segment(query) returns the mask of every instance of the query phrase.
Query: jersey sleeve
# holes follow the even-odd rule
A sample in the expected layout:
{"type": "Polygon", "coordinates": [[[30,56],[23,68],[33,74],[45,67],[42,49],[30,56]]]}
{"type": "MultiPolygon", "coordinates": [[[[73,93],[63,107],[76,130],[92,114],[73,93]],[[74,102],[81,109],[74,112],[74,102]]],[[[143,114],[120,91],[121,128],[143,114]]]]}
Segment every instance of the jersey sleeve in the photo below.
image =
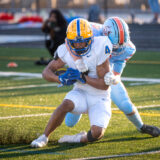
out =
{"type": "Polygon", "coordinates": [[[98,61],[97,65],[101,65],[102,64],[110,57],[112,50],[112,44],[109,39],[108,37],[104,36],[102,36],[104,37],[99,40],[102,40],[98,43],[100,43],[98,47],[97,46],[97,50],[99,54],[98,55],[98,59],[97,57],[98,61]]]}
{"type": "Polygon", "coordinates": [[[130,41],[129,40],[128,46],[126,48],[127,55],[125,59],[125,61],[128,61],[131,57],[132,59],[132,57],[135,53],[136,52],[136,48],[134,44],[130,41]]]}
{"type": "Polygon", "coordinates": [[[91,22],[90,21],[90,25],[93,32],[93,35],[96,37],[104,35],[103,34],[102,30],[103,32],[102,25],[102,24],[91,22]]]}
{"type": "Polygon", "coordinates": [[[63,44],[58,47],[56,52],[58,53],[56,53],[61,60],[65,63],[66,63],[65,60],[64,56],[65,58],[65,54],[67,50],[67,49],[65,45],[66,44],[63,44]]]}

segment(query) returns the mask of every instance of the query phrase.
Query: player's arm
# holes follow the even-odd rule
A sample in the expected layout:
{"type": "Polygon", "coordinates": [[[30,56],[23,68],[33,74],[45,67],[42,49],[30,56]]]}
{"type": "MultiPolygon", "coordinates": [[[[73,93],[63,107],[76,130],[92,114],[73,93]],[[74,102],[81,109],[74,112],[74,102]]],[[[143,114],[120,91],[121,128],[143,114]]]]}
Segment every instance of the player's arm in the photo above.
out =
{"type": "Polygon", "coordinates": [[[86,82],[88,84],[98,89],[105,90],[107,90],[109,86],[105,84],[104,80],[104,76],[108,71],[109,73],[110,68],[109,67],[109,60],[107,59],[104,63],[98,66],[97,67],[97,72],[98,78],[92,78],[88,76],[85,76],[86,82]]]}
{"type": "Polygon", "coordinates": [[[62,83],[59,81],[59,77],[54,73],[57,69],[62,68],[65,64],[59,57],[57,60],[53,60],[48,64],[44,70],[43,69],[42,75],[44,79],[50,82],[55,82],[62,83]]]}
{"type": "Polygon", "coordinates": [[[126,64],[126,62],[124,61],[114,61],[113,66],[113,70],[105,74],[104,79],[105,83],[108,85],[115,85],[119,83],[121,79],[121,75],[126,64]]]}

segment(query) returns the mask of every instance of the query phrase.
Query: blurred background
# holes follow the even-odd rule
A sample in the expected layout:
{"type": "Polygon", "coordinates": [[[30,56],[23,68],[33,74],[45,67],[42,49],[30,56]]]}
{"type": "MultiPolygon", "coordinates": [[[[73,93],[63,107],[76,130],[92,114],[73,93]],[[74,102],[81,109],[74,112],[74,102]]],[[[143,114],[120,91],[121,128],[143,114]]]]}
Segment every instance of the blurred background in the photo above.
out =
{"type": "Polygon", "coordinates": [[[131,35],[131,39],[136,46],[138,50],[143,50],[160,51],[160,31],[159,6],[160,0],[96,0],[0,0],[0,46],[7,47],[15,47],[15,46],[28,48],[45,48],[46,46],[45,42],[47,38],[46,34],[41,28],[44,22],[49,18],[49,14],[52,9],[58,9],[63,15],[68,23],[73,19],[79,17],[85,18],[91,21],[102,23],[106,20],[105,19],[111,16],[118,16],[122,18],[129,24],[131,35]]]}

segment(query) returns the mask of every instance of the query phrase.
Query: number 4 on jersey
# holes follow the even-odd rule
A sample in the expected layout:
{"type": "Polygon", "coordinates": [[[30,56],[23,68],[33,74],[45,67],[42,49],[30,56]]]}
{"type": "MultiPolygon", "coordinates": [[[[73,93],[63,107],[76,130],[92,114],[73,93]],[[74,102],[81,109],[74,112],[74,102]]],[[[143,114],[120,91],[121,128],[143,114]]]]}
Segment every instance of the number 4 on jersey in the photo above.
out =
{"type": "Polygon", "coordinates": [[[105,54],[110,54],[110,50],[108,46],[106,46],[105,49],[105,54]]]}

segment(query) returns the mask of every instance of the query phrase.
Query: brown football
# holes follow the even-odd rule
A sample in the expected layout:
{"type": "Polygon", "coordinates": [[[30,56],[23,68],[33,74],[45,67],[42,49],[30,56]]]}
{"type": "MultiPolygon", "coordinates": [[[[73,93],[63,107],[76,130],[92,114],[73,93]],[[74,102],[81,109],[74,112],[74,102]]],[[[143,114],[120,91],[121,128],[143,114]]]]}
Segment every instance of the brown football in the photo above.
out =
{"type": "Polygon", "coordinates": [[[61,75],[65,73],[67,69],[65,68],[61,68],[57,70],[56,69],[55,73],[57,76],[61,75]]]}

